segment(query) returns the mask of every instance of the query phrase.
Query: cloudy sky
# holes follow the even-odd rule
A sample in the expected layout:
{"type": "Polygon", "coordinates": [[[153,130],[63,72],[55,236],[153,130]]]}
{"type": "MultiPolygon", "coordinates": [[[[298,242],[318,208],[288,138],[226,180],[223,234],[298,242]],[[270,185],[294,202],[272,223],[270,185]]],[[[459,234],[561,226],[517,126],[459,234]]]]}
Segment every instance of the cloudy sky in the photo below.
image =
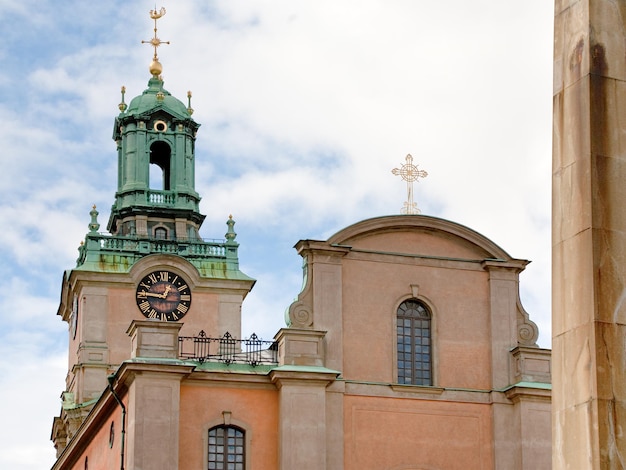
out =
{"type": "MultiPolygon", "coordinates": [[[[229,213],[236,220],[242,270],[259,281],[243,306],[244,333],[256,332],[267,340],[282,326],[284,310],[298,293],[301,282],[301,261],[292,247],[300,239],[325,239],[343,227],[365,218],[399,213],[406,196],[406,185],[390,172],[411,152],[415,162],[430,175],[415,186],[415,199],[423,213],[456,221],[483,233],[515,257],[533,260],[521,277],[521,302],[541,329],[540,346],[550,347],[550,205],[552,44],[553,4],[548,0],[451,0],[438,2],[417,0],[236,0],[206,1],[178,0],[165,2],[167,14],[159,23],[159,37],[172,43],[159,48],[166,88],[183,101],[192,89],[194,117],[201,125],[197,142],[197,189],[203,197],[200,208],[207,216],[202,232],[204,238],[223,238],[229,213]]],[[[86,233],[91,205],[96,203],[104,227],[116,188],[116,148],[111,136],[122,84],[127,87],[127,101],[145,90],[152,49],[140,42],[151,38],[153,0],[92,2],[61,0],[53,2],[0,0],[0,118],[3,123],[0,182],[0,272],[5,283],[0,298],[0,417],[0,469],[48,469],[54,461],[54,450],[49,440],[53,416],[58,415],[66,371],[67,326],[56,315],[63,271],[74,267],[78,245],[86,233]]]]}

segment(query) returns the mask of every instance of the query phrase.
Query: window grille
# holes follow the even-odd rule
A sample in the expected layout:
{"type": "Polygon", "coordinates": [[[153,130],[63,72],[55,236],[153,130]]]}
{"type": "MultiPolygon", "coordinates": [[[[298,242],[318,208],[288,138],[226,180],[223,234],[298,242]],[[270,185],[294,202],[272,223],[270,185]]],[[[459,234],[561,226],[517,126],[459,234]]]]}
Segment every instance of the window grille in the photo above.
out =
{"type": "Polygon", "coordinates": [[[208,470],[245,470],[245,432],[238,427],[221,425],[209,429],[208,434],[208,470]]]}
{"type": "Polygon", "coordinates": [[[397,309],[397,357],[398,383],[402,384],[423,385],[432,385],[432,349],[431,326],[431,314],[425,305],[416,299],[411,299],[402,303],[397,309]]]}

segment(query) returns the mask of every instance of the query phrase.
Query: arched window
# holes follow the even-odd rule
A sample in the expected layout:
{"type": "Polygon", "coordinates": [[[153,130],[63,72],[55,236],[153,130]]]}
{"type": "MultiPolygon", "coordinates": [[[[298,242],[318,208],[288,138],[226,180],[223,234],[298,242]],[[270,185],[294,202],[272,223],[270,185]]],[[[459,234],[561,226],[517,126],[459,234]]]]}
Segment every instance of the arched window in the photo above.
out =
{"type": "Polygon", "coordinates": [[[163,227],[158,227],[154,229],[155,238],[158,239],[167,239],[167,229],[163,227]]]}
{"type": "Polygon", "coordinates": [[[208,430],[208,455],[207,457],[209,470],[245,470],[245,433],[243,429],[235,426],[219,425],[208,430]]]}
{"type": "Polygon", "coordinates": [[[431,315],[427,307],[417,299],[410,299],[401,303],[397,311],[397,357],[398,383],[418,385],[432,385],[432,351],[431,328],[431,315]]]}
{"type": "Polygon", "coordinates": [[[152,144],[150,148],[150,182],[149,186],[151,189],[166,190],[170,190],[170,173],[171,150],[169,145],[162,141],[157,141],[152,144]]]}

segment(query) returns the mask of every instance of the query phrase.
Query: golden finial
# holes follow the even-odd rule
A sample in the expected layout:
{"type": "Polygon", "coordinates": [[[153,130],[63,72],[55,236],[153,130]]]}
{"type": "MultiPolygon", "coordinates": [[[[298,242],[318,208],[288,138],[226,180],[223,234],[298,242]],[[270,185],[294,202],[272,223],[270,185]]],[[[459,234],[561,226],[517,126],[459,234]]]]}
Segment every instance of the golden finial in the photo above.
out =
{"type": "Polygon", "coordinates": [[[420,178],[424,178],[428,176],[427,172],[423,170],[419,170],[417,166],[413,164],[413,157],[409,154],[406,155],[406,164],[401,165],[401,168],[396,168],[391,171],[395,175],[400,175],[407,183],[407,199],[402,210],[402,213],[407,214],[419,214],[420,211],[413,199],[413,182],[420,178]]]}
{"type": "Polygon", "coordinates": [[[187,92],[188,102],[188,106],[187,110],[190,116],[191,115],[192,115],[194,111],[192,107],[191,106],[191,102],[192,92],[190,91],[187,92]]]}
{"type": "Polygon", "coordinates": [[[123,113],[127,108],[127,106],[124,100],[126,90],[125,86],[122,86],[121,89],[122,100],[118,106],[119,110],[123,113]]]}
{"type": "Polygon", "coordinates": [[[170,44],[170,41],[161,41],[157,36],[157,20],[165,15],[166,11],[163,6],[158,12],[155,6],[155,10],[150,10],[150,16],[154,21],[154,37],[149,41],[142,41],[142,44],[151,44],[154,48],[154,54],[152,63],[150,65],[150,72],[155,78],[159,77],[162,71],[162,66],[158,60],[157,52],[157,48],[162,44],[170,44]]]}

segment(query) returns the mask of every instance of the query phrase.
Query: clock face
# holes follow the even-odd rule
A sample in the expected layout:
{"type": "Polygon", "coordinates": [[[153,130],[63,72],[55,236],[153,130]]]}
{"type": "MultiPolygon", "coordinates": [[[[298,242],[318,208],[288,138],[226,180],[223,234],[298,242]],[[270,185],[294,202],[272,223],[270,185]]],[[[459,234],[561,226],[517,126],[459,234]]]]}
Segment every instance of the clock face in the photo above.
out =
{"type": "Polygon", "coordinates": [[[138,286],[136,292],[136,301],[139,309],[145,317],[166,321],[176,321],[181,319],[187,312],[191,304],[191,291],[186,281],[180,276],[169,271],[155,271],[143,277],[138,286]]]}

